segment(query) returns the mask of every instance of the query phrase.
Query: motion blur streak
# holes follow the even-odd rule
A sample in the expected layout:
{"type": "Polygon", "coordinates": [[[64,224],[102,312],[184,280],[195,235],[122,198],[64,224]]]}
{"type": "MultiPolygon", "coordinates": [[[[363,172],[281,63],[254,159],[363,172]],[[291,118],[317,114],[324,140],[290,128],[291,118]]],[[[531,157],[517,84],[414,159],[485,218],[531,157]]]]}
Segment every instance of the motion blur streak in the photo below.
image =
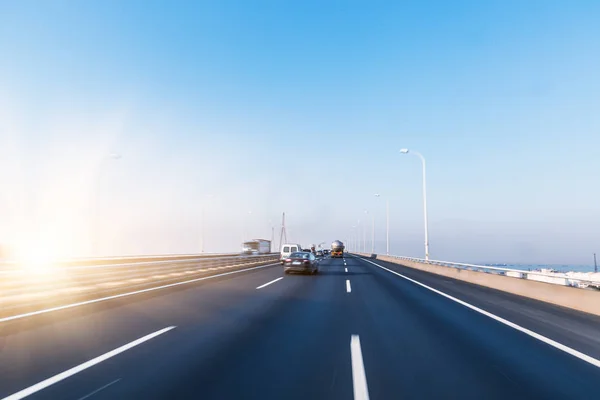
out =
{"type": "Polygon", "coordinates": [[[239,273],[273,266],[278,264],[269,264],[271,265],[266,265],[248,268],[241,270],[223,273],[215,275],[193,279],[141,290],[95,299],[71,304],[50,308],[17,315],[1,318],[0,319],[0,323],[11,321],[48,313],[92,304],[125,297],[154,291],[192,283],[239,273]]]}

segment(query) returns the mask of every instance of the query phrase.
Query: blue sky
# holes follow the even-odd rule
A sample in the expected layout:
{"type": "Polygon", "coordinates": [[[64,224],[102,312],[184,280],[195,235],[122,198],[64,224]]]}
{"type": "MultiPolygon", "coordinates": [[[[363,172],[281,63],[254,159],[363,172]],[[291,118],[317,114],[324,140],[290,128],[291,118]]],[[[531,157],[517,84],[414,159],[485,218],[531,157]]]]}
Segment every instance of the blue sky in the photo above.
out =
{"type": "Polygon", "coordinates": [[[90,231],[97,237],[96,253],[119,254],[198,252],[203,203],[205,208],[206,251],[237,251],[243,236],[270,237],[271,225],[277,225],[282,211],[287,211],[290,239],[305,243],[351,238],[351,226],[375,215],[376,249],[384,250],[384,197],[390,200],[392,253],[422,257],[423,237],[419,160],[397,153],[403,146],[420,151],[427,158],[431,254],[434,258],[464,261],[590,263],[593,251],[600,252],[600,112],[600,24],[600,3],[593,1],[417,1],[413,2],[329,1],[193,1],[1,1],[0,6],[0,206],[0,240],[36,248],[59,248],[62,255],[90,255],[90,231]],[[123,155],[118,161],[107,157],[112,151],[123,155]]]}

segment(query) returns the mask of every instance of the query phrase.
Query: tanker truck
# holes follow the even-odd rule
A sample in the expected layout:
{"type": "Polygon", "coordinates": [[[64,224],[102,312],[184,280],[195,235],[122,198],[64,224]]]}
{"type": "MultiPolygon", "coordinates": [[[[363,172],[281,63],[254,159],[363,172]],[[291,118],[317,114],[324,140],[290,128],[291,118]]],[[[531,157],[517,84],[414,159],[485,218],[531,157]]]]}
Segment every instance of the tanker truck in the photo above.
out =
{"type": "Polygon", "coordinates": [[[334,258],[342,258],[343,256],[344,249],[344,245],[341,241],[337,240],[332,243],[331,248],[331,257],[334,258]]]}

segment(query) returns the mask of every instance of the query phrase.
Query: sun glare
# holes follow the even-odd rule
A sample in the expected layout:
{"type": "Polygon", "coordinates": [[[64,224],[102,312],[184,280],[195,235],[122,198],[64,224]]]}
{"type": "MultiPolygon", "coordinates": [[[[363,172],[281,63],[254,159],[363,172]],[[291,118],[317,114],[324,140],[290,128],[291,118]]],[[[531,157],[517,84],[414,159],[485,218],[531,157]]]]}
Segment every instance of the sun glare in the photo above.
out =
{"type": "Polygon", "coordinates": [[[29,273],[40,275],[49,274],[53,272],[57,263],[60,259],[56,247],[49,244],[33,243],[28,245],[22,245],[17,249],[16,260],[21,269],[29,273]]]}

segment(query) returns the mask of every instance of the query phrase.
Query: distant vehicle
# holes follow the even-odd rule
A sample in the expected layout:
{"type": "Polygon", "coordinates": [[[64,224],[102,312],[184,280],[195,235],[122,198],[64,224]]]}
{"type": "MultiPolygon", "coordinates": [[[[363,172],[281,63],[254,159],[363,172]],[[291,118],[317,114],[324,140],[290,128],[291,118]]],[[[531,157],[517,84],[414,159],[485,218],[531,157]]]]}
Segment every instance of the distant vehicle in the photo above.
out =
{"type": "Polygon", "coordinates": [[[330,251],[328,249],[324,249],[323,252],[324,255],[329,255],[330,251]]]}
{"type": "Polygon", "coordinates": [[[242,253],[245,254],[250,255],[267,254],[271,252],[271,243],[269,240],[259,239],[254,239],[243,243],[242,248],[242,253]]]}
{"type": "Polygon", "coordinates": [[[283,264],[284,266],[284,273],[288,274],[291,272],[297,272],[314,274],[318,273],[319,269],[319,261],[313,253],[309,252],[295,252],[285,259],[283,264]]]}
{"type": "Polygon", "coordinates": [[[316,252],[316,256],[318,257],[322,257],[324,256],[324,252],[321,250],[317,250],[316,252]]]}
{"type": "Polygon", "coordinates": [[[292,253],[298,252],[303,250],[299,244],[284,244],[281,246],[280,259],[281,264],[283,264],[285,259],[289,257],[292,253]]]}
{"type": "Polygon", "coordinates": [[[345,248],[344,244],[341,241],[337,240],[332,243],[331,248],[331,257],[334,258],[339,258],[343,257],[344,250],[345,248]]]}

